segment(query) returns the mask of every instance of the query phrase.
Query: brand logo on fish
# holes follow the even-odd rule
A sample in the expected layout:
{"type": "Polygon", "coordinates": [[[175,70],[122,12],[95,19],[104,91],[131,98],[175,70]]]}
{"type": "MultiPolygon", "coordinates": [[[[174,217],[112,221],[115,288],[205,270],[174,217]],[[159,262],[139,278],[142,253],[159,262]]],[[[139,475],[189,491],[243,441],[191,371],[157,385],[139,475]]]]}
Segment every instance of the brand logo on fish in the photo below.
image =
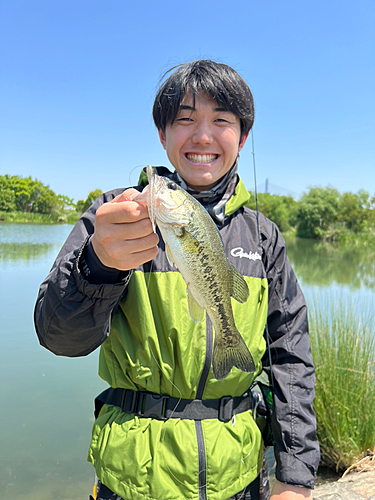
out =
{"type": "Polygon", "coordinates": [[[242,247],[238,247],[231,250],[231,255],[234,257],[244,258],[248,258],[250,260],[261,260],[261,257],[258,252],[253,253],[253,252],[246,253],[243,249],[242,247]]]}

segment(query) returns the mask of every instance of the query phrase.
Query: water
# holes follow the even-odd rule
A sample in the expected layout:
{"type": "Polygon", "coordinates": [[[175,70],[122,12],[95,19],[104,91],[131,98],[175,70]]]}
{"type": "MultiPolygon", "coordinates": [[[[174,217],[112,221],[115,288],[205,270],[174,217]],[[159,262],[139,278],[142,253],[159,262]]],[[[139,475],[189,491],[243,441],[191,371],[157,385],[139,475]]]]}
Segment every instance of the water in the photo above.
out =
{"type": "MultiPolygon", "coordinates": [[[[3,500],[79,500],[87,498],[92,489],[94,474],[92,466],[86,462],[86,458],[93,418],[92,413],[93,399],[106,385],[95,373],[97,372],[98,352],[79,359],[57,357],[39,345],[33,326],[33,310],[39,285],[47,274],[62,244],[71,230],[71,226],[16,225],[0,223],[0,310],[1,318],[0,383],[1,399],[0,428],[0,489],[3,500]]],[[[345,250],[311,242],[287,240],[288,253],[307,299],[330,290],[354,295],[362,304],[373,300],[375,287],[375,249],[366,248],[345,250]]]]}
{"type": "Polygon", "coordinates": [[[11,225],[0,224],[0,306],[1,314],[0,387],[1,401],[0,428],[0,488],[3,500],[49,500],[53,499],[72,500],[88,498],[94,479],[93,467],[86,462],[86,458],[91,429],[93,398],[107,385],[96,376],[98,352],[79,360],[57,357],[39,345],[33,326],[33,309],[39,285],[47,274],[59,249],[71,230],[71,226],[11,225]]]}

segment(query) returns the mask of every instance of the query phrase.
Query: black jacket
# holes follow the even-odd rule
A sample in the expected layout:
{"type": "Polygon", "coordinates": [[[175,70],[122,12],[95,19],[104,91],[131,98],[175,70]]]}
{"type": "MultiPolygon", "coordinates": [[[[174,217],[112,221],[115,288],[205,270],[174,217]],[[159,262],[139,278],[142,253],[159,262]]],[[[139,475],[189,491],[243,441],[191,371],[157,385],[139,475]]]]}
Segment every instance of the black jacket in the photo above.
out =
{"type": "MultiPolygon", "coordinates": [[[[268,327],[273,371],[275,409],[272,421],[276,461],[276,478],[285,483],[310,488],[314,487],[319,459],[319,448],[317,440],[315,416],[312,405],[314,396],[315,376],[308,333],[307,312],[305,301],[287,257],[284,240],[275,224],[259,214],[260,247],[262,256],[261,264],[269,285],[268,327]]],[[[104,342],[109,334],[112,313],[125,293],[131,273],[120,273],[103,267],[95,256],[88,242],[94,231],[95,212],[100,205],[111,200],[124,190],[120,189],[109,192],[101,196],[76,224],[59,254],[48,276],[41,285],[35,309],[35,324],[40,343],[57,355],[70,356],[83,356],[89,354],[104,342]],[[92,273],[85,279],[82,261],[82,253],[92,273]]],[[[242,206],[243,213],[250,222],[252,239],[259,240],[256,213],[242,206]]],[[[270,375],[269,357],[267,352],[263,360],[264,369],[270,375]]],[[[223,232],[227,231],[228,225],[225,221],[218,229],[223,232]]]]}

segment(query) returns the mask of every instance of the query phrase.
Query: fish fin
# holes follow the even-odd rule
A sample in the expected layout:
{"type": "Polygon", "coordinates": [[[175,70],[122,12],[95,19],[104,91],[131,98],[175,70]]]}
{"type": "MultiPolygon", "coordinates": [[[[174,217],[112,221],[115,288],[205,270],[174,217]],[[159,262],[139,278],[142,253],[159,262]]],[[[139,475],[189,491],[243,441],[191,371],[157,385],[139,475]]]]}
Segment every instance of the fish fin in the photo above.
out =
{"type": "Polygon", "coordinates": [[[213,357],[212,366],[215,379],[220,380],[225,378],[230,372],[233,366],[244,372],[251,373],[255,372],[256,370],[255,364],[252,356],[241,336],[238,331],[232,337],[230,346],[225,345],[225,341],[223,336],[215,337],[213,357]]]}
{"type": "Polygon", "coordinates": [[[165,245],[165,251],[167,259],[168,262],[171,266],[176,267],[175,262],[174,264],[173,257],[169,246],[166,242],[165,245]]]}
{"type": "Polygon", "coordinates": [[[191,320],[195,323],[200,323],[203,321],[204,317],[204,310],[196,301],[189,290],[187,288],[188,309],[191,320]]]}
{"type": "Polygon", "coordinates": [[[237,271],[232,265],[231,270],[231,275],[232,281],[231,286],[231,295],[237,302],[243,303],[247,301],[249,295],[249,291],[248,286],[244,278],[239,271],[237,271]]]}
{"type": "Polygon", "coordinates": [[[187,231],[186,231],[184,227],[181,227],[181,232],[179,236],[178,236],[181,242],[181,247],[182,245],[183,250],[190,254],[195,254],[200,252],[201,246],[198,240],[197,240],[187,231]]]}

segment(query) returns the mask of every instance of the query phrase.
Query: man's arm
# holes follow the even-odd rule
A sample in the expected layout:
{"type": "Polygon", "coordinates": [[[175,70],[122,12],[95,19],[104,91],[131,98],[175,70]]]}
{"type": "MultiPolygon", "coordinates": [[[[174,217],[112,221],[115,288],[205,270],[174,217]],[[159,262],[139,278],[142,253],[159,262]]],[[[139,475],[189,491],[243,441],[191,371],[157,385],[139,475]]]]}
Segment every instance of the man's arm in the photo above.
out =
{"type": "Polygon", "coordinates": [[[309,489],[292,486],[287,484],[276,481],[273,487],[271,495],[270,500],[312,500],[312,491],[309,489]]]}
{"type": "Polygon", "coordinates": [[[272,426],[276,464],[276,477],[278,481],[274,494],[284,488],[297,487],[298,494],[305,494],[302,489],[313,489],[319,460],[319,447],[316,432],[316,421],[313,406],[315,391],[315,373],[308,332],[307,310],[305,301],[287,257],[285,243],[276,226],[265,220],[264,260],[269,284],[269,300],[268,325],[272,367],[272,376],[267,352],[263,360],[265,370],[273,381],[274,407],[272,426]]]}
{"type": "Polygon", "coordinates": [[[87,355],[99,346],[109,335],[111,314],[125,291],[133,268],[156,257],[158,237],[153,233],[147,210],[138,203],[131,200],[140,193],[134,189],[129,189],[115,196],[116,192],[100,197],[76,224],[60,252],[49,274],[40,287],[34,313],[36,330],[41,345],[58,355],[69,356],[80,356],[87,355]],[[87,257],[94,269],[88,269],[87,262],[82,262],[82,257],[87,257]]]}

